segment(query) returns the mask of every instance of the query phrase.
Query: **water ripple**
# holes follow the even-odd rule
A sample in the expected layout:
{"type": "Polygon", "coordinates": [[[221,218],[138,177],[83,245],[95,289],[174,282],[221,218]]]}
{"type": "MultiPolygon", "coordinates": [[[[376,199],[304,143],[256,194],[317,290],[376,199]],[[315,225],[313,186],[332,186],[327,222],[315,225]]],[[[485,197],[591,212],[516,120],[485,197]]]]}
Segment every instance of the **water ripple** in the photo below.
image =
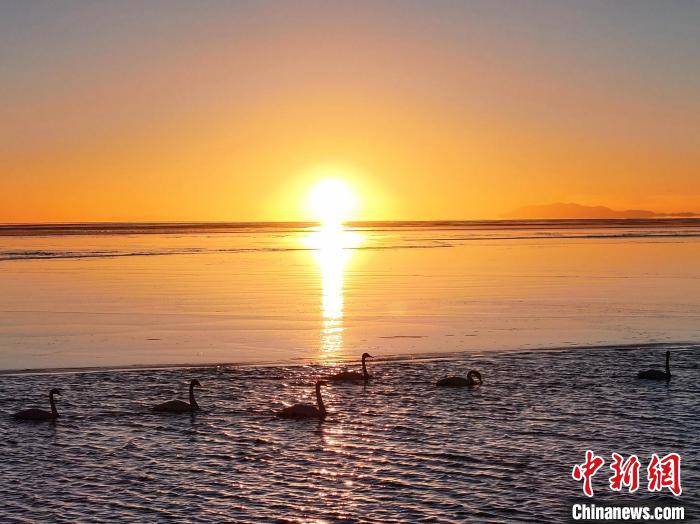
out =
{"type": "MultiPolygon", "coordinates": [[[[59,405],[63,416],[55,425],[16,423],[8,416],[0,417],[2,473],[0,499],[2,522],[151,521],[196,522],[377,522],[381,521],[464,522],[564,521],[581,489],[570,477],[571,468],[589,447],[604,455],[637,453],[644,462],[650,453],[680,452],[684,457],[683,476],[686,518],[699,515],[700,470],[696,462],[700,427],[696,412],[699,387],[696,349],[674,351],[674,380],[668,385],[636,381],[636,370],[663,360],[663,348],[650,347],[624,353],[614,348],[460,356],[432,361],[389,361],[372,365],[376,378],[368,385],[331,385],[323,391],[330,414],[325,422],[276,420],[274,411],[294,401],[313,401],[312,382],[327,370],[319,366],[277,366],[144,370],[1,376],[0,381],[0,412],[8,414],[27,405],[41,405],[48,388],[58,386],[64,391],[59,405]],[[164,416],[149,413],[149,406],[168,398],[186,398],[188,380],[195,377],[204,383],[198,399],[204,410],[196,415],[164,416]],[[473,368],[481,369],[486,383],[478,390],[439,390],[433,386],[436,378],[473,368]]],[[[673,504],[668,496],[614,495],[606,490],[607,474],[595,479],[596,504],[656,501],[673,504]]]]}

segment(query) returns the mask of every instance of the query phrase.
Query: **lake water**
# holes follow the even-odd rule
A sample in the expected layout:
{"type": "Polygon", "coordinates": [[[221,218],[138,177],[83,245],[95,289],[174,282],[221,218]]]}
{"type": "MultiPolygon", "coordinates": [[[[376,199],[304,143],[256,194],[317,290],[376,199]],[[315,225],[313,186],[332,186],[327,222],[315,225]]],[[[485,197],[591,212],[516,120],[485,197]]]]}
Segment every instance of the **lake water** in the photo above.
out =
{"type": "Polygon", "coordinates": [[[700,220],[650,220],[638,221],[466,222],[371,224],[340,231],[322,231],[296,224],[150,225],[88,225],[0,228],[0,369],[99,367],[211,363],[317,361],[333,362],[356,357],[365,350],[383,357],[510,349],[551,348],[657,342],[692,342],[700,339],[700,220]]]}
{"type": "Polygon", "coordinates": [[[325,422],[277,420],[272,413],[293,401],[313,402],[313,381],[330,371],[322,365],[288,366],[246,366],[2,376],[0,380],[0,412],[9,413],[23,407],[46,404],[46,390],[58,386],[64,392],[58,406],[63,416],[55,425],[16,422],[6,416],[0,417],[0,474],[0,521],[11,522],[566,522],[574,502],[684,506],[688,523],[700,518],[699,417],[700,376],[696,349],[674,349],[672,360],[673,380],[668,384],[637,381],[636,371],[663,363],[663,347],[622,350],[607,348],[556,351],[500,352],[455,356],[445,360],[401,360],[369,364],[375,378],[367,385],[325,386],[324,398],[330,413],[325,422]],[[681,453],[683,494],[676,499],[666,491],[652,496],[646,489],[646,467],[651,453],[664,454],[681,453]],[[607,486],[611,452],[639,455],[642,466],[638,493],[613,496],[607,486]],[[148,408],[168,398],[186,398],[188,379],[197,378],[203,383],[197,399],[204,411],[195,415],[155,415],[148,408]],[[571,478],[572,465],[582,462],[587,448],[605,457],[607,465],[593,478],[594,499],[582,501],[581,484],[571,478]],[[434,387],[435,379],[453,373],[465,374],[470,367],[481,370],[485,384],[477,390],[448,390],[434,387]]]}
{"type": "Polygon", "coordinates": [[[0,230],[0,382],[0,522],[566,522],[574,502],[685,506],[687,522],[700,518],[700,444],[698,344],[700,337],[700,223],[693,221],[367,224],[342,231],[322,231],[298,225],[227,225],[6,227],[0,230]],[[330,385],[322,388],[330,416],[323,422],[278,420],[273,413],[291,402],[312,401],[314,381],[355,360],[363,350],[374,354],[369,385],[330,385]],[[646,491],[646,466],[651,454],[681,453],[683,496],[646,491]],[[607,485],[611,452],[640,456],[642,488],[636,493],[612,494],[607,485]],[[150,406],[171,398],[186,398],[189,379],[199,378],[202,413],[170,416],[150,413],[150,406]],[[594,479],[595,498],[582,501],[581,485],[570,477],[572,465],[582,462],[587,448],[605,457],[606,465],[594,479]],[[52,386],[62,389],[57,423],[18,423],[7,415],[26,407],[47,407],[46,394],[52,386]],[[439,377],[480,369],[484,385],[474,390],[443,390],[433,385],[439,377]],[[670,384],[636,380],[637,370],[663,366],[665,350],[672,350],[670,384]]]}

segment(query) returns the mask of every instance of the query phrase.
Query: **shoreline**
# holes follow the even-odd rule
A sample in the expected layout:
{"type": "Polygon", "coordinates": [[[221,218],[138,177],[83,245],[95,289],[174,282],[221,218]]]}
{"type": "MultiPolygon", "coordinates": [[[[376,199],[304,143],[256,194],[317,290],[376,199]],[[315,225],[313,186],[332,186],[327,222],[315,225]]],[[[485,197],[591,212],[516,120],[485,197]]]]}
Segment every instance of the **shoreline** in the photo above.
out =
{"type": "MultiPolygon", "coordinates": [[[[188,363],[178,364],[144,364],[101,366],[84,366],[53,368],[26,368],[0,369],[0,378],[6,376],[51,375],[122,372],[135,371],[150,371],[174,369],[187,369],[269,367],[332,366],[316,359],[308,358],[295,358],[295,359],[272,361],[188,363]]],[[[625,344],[579,345],[564,347],[551,347],[463,351],[455,351],[440,353],[395,354],[382,357],[375,357],[374,362],[429,362],[459,360],[467,356],[480,357],[485,355],[514,354],[524,354],[536,352],[556,352],[602,350],[611,349],[619,351],[631,351],[651,349],[700,350],[700,341],[676,341],[674,342],[653,342],[625,344]]],[[[345,364],[357,361],[357,357],[340,357],[334,360],[334,364],[345,364]]]]}

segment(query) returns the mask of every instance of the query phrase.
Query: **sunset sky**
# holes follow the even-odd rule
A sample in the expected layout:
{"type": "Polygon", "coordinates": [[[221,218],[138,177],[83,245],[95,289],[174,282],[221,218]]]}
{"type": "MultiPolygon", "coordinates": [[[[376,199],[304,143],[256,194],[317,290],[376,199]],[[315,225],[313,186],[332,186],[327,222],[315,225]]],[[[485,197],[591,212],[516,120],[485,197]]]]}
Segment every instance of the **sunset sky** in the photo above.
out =
{"type": "Polygon", "coordinates": [[[143,2],[9,1],[0,5],[0,222],[138,220],[293,220],[310,218],[302,202],[312,183],[327,176],[345,179],[358,195],[357,219],[452,219],[493,218],[520,206],[561,201],[668,212],[700,210],[700,2],[592,1],[393,1],[185,2],[172,0],[143,2]]]}

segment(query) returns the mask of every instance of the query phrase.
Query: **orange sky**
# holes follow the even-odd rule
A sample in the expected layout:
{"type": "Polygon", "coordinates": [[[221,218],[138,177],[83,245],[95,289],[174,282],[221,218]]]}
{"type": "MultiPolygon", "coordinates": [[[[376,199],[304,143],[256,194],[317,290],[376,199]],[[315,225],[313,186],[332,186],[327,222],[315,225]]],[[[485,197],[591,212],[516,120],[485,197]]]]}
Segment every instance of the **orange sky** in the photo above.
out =
{"type": "Polygon", "coordinates": [[[700,210],[700,39],[694,23],[700,14],[700,4],[526,2],[517,3],[479,2],[308,2],[173,2],[77,4],[17,4],[0,6],[0,119],[0,222],[136,220],[291,220],[308,218],[302,205],[307,187],[326,172],[347,177],[363,200],[357,219],[447,219],[492,218],[519,206],[560,201],[671,212],[700,210]]]}

